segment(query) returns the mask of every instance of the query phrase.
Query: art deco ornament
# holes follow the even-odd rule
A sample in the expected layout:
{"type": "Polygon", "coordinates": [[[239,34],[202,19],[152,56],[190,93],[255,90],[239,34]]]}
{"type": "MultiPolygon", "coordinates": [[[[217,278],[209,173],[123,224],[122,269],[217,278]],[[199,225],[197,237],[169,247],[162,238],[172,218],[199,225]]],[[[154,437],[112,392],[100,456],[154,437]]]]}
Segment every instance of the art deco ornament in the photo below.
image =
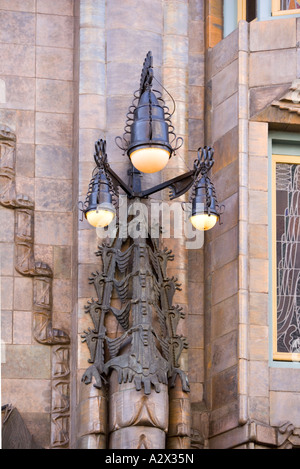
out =
{"type": "Polygon", "coordinates": [[[168,249],[160,250],[155,242],[150,237],[131,240],[128,247],[128,240],[118,237],[112,242],[102,244],[96,254],[102,258],[102,271],[94,273],[89,280],[96,290],[97,299],[92,299],[86,307],[86,311],[91,317],[94,327],[83,333],[82,337],[89,347],[91,357],[90,361],[91,365],[84,374],[82,379],[87,384],[93,382],[95,387],[101,388],[106,381],[111,370],[117,370],[119,383],[134,382],[137,391],[144,389],[145,394],[150,394],[152,385],[160,393],[160,384],[166,384],[171,380],[171,386],[175,384],[176,376],[180,376],[184,392],[190,391],[187,378],[180,369],[179,360],[182,350],[187,348],[187,338],[178,335],[176,331],[179,320],[184,318],[183,310],[173,303],[174,293],[181,287],[176,278],[169,278],[166,273],[167,263],[175,258],[168,249]],[[113,315],[120,326],[120,335],[114,339],[106,335],[105,320],[108,315],[113,315]],[[120,300],[120,308],[113,307],[110,303],[114,290],[120,300]]]}
{"type": "MultiPolygon", "coordinates": [[[[153,69],[153,60],[152,53],[149,51],[144,61],[139,90],[134,94],[135,98],[131,106],[127,115],[127,121],[123,138],[117,137],[116,142],[121,149],[126,152],[135,168],[144,173],[154,173],[164,169],[172,155],[184,143],[182,138],[177,139],[171,121],[171,115],[159,91],[153,89],[153,80],[157,81],[154,76],[153,69]],[[175,142],[175,147],[171,146],[175,142]]],[[[174,104],[175,111],[175,104],[173,99],[168,92],[174,104]]]]}

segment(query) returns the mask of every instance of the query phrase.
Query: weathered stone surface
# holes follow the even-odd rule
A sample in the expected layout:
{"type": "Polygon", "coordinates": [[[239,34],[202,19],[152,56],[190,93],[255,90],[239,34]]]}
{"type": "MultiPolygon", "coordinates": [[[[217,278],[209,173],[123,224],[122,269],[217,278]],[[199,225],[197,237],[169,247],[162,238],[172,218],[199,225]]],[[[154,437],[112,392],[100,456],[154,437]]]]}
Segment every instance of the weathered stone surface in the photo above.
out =
{"type": "Polygon", "coordinates": [[[68,16],[48,15],[42,14],[37,15],[36,36],[36,42],[38,46],[60,47],[69,48],[73,49],[73,18],[68,16]]]}
{"type": "MultiPolygon", "coordinates": [[[[51,391],[51,387],[50,380],[40,379],[32,379],[32,375],[29,379],[5,379],[3,376],[2,385],[3,392],[2,397],[2,403],[9,403],[13,401],[15,406],[21,414],[28,412],[39,413],[37,412],[45,413],[49,413],[50,407],[49,407],[51,391]]],[[[42,346],[39,346],[45,351],[50,350],[42,346]]]]}
{"type": "Polygon", "coordinates": [[[72,308],[72,288],[71,281],[67,279],[54,279],[53,284],[53,310],[59,312],[70,312],[72,308]]]}
{"type": "MultiPolygon", "coordinates": [[[[38,380],[49,379],[50,377],[50,348],[39,345],[14,345],[6,345],[6,362],[2,367],[2,375],[3,379],[10,378],[14,380],[20,380],[22,381],[26,379],[38,380]]],[[[37,390],[31,389],[32,398],[37,390]]],[[[24,404],[29,412],[29,407],[24,402],[24,404]]],[[[21,393],[19,400],[23,394],[21,393]]]]}
{"type": "Polygon", "coordinates": [[[222,302],[217,305],[212,307],[211,326],[211,336],[213,340],[221,336],[229,333],[236,329],[238,324],[238,310],[239,312],[238,303],[238,297],[239,296],[235,295],[222,302]]]}
{"type": "Polygon", "coordinates": [[[283,368],[270,368],[270,391],[292,392],[296,392],[295,393],[299,392],[300,380],[299,369],[283,368]]]}
{"type": "Polygon", "coordinates": [[[36,145],[35,156],[35,173],[36,177],[41,178],[69,179],[73,178],[72,177],[72,150],[64,146],[54,145],[36,145]]]}
{"type": "Polygon", "coordinates": [[[268,294],[262,293],[255,293],[251,292],[249,297],[250,299],[249,307],[250,319],[250,323],[253,324],[262,325],[266,326],[268,323],[268,294]]]}
{"type": "Polygon", "coordinates": [[[249,400],[249,417],[254,420],[256,420],[262,423],[269,424],[269,399],[266,397],[250,397],[249,400]]]}
{"type": "Polygon", "coordinates": [[[13,76],[11,77],[5,77],[6,91],[6,103],[2,104],[2,108],[10,109],[29,110],[35,110],[35,82],[34,78],[20,77],[13,76]]]}
{"type": "MultiPolygon", "coordinates": [[[[12,331],[13,327],[12,326],[13,322],[12,315],[12,311],[8,311],[2,310],[1,313],[1,336],[2,344],[11,344],[12,342],[12,331]]],[[[5,345],[3,345],[1,351],[1,363],[5,363],[6,359],[6,349],[5,345]]]]}
{"type": "Polygon", "coordinates": [[[65,213],[62,217],[59,213],[43,212],[35,212],[35,240],[38,244],[45,245],[69,245],[72,238],[72,213],[65,213]]]}
{"type": "Polygon", "coordinates": [[[0,42],[4,43],[25,44],[35,44],[35,15],[31,13],[25,12],[17,12],[0,10],[0,19],[1,25],[0,38],[0,42]]]}
{"type": "Polygon", "coordinates": [[[12,276],[14,273],[14,244],[12,243],[0,243],[0,276],[12,276]]]}
{"type": "Polygon", "coordinates": [[[269,264],[268,260],[262,259],[250,259],[250,290],[255,292],[264,293],[268,293],[268,278],[269,264]]]}
{"type": "Polygon", "coordinates": [[[268,196],[267,192],[259,191],[250,191],[249,204],[249,221],[251,224],[268,225],[268,196]]]}
{"type": "Polygon", "coordinates": [[[292,82],[295,78],[297,71],[297,60],[296,49],[290,49],[286,50],[280,50],[261,52],[255,52],[250,55],[249,68],[249,81],[250,87],[287,83],[292,82]]]}
{"type": "Polygon", "coordinates": [[[249,122],[249,155],[253,156],[268,157],[268,125],[264,123],[256,122],[249,122]]]}
{"type": "Polygon", "coordinates": [[[54,252],[54,265],[53,270],[54,278],[71,279],[71,263],[72,259],[71,258],[72,254],[70,246],[54,246],[53,250],[54,252]]]}
{"type": "Polygon", "coordinates": [[[18,0],[2,0],[1,3],[1,9],[4,10],[16,11],[31,12],[35,12],[35,0],[22,0],[22,3],[18,0]]]}
{"type": "MultiPolygon", "coordinates": [[[[86,0],[84,3],[80,2],[78,11],[74,10],[76,15],[80,16],[80,27],[84,28],[85,26],[92,27],[105,28],[105,20],[106,6],[105,2],[101,1],[91,0],[86,0]]],[[[75,8],[78,7],[77,2],[75,2],[75,8]]]]}
{"type": "Polygon", "coordinates": [[[72,114],[57,114],[53,113],[37,112],[36,115],[36,143],[46,145],[58,145],[72,147],[72,114]]]}
{"type": "Polygon", "coordinates": [[[50,2],[46,0],[37,0],[37,13],[51,14],[55,15],[56,14],[62,15],[73,16],[74,0],[54,0],[50,2]]]}
{"type": "Polygon", "coordinates": [[[205,43],[205,39],[204,32],[205,34],[204,22],[200,21],[190,21],[189,24],[189,34],[190,38],[189,45],[189,53],[193,55],[197,55],[204,54],[205,43]]]}
{"type": "Polygon", "coordinates": [[[255,158],[250,158],[249,165],[249,186],[250,190],[257,190],[268,191],[268,159],[265,157],[257,157],[255,158]]]}
{"type": "Polygon", "coordinates": [[[269,255],[268,250],[268,225],[261,225],[255,224],[257,225],[249,225],[249,251],[250,257],[255,258],[268,259],[269,255]]]}
{"type": "Polygon", "coordinates": [[[200,349],[190,349],[189,352],[188,358],[189,380],[192,383],[200,383],[204,381],[204,351],[200,349]],[[203,366],[200,365],[203,364],[203,366]]]}
{"type": "Polygon", "coordinates": [[[31,278],[19,277],[14,278],[14,309],[21,311],[32,311],[33,291],[33,286],[31,278]]]}
{"type": "Polygon", "coordinates": [[[300,427],[300,394],[293,392],[276,392],[270,391],[270,424],[276,426],[280,426],[284,422],[289,421],[293,423],[296,427],[300,427]]]}
{"type": "Polygon", "coordinates": [[[162,33],[163,21],[163,9],[162,2],[158,0],[154,0],[151,6],[151,15],[145,13],[148,8],[147,0],[129,0],[125,3],[117,0],[111,0],[107,5],[107,29],[117,28],[118,29],[122,29],[128,27],[145,31],[149,31],[157,33],[162,33]]]}
{"type": "Polygon", "coordinates": [[[64,180],[64,181],[45,178],[37,178],[35,181],[35,204],[36,210],[42,211],[53,212],[71,212],[73,204],[72,201],[72,185],[70,181],[64,180]]]}
{"type": "Polygon", "coordinates": [[[13,278],[11,277],[2,277],[1,280],[1,308],[3,308],[3,310],[12,310],[13,308],[13,278]]]}
{"type": "Polygon", "coordinates": [[[212,79],[212,101],[213,107],[216,107],[232,95],[238,91],[238,79],[239,77],[238,72],[238,68],[239,64],[238,60],[234,60],[225,68],[215,75],[212,79]]]}
{"type": "Polygon", "coordinates": [[[249,355],[251,360],[268,360],[269,352],[269,329],[267,326],[253,325],[250,327],[249,342],[249,355]]]}
{"type": "Polygon", "coordinates": [[[17,44],[11,44],[1,43],[0,48],[1,58],[0,71],[1,75],[9,75],[31,77],[35,77],[35,47],[31,45],[17,44]],[[18,68],[14,65],[18,62],[18,68]]]}
{"type": "Polygon", "coordinates": [[[28,144],[17,144],[16,149],[16,174],[32,178],[35,174],[35,149],[34,145],[28,144]]]}
{"type": "Polygon", "coordinates": [[[283,21],[255,21],[250,24],[250,51],[276,50],[296,47],[296,18],[287,18],[283,21]]]}
{"type": "Polygon", "coordinates": [[[230,97],[215,108],[212,121],[212,138],[214,142],[224,135],[236,126],[238,122],[238,94],[236,93],[230,97]]]}
{"type": "Polygon", "coordinates": [[[13,343],[18,345],[23,344],[31,344],[32,340],[32,313],[27,311],[15,311],[13,314],[13,343]]]}
{"type": "Polygon", "coordinates": [[[235,366],[231,368],[215,375],[212,380],[212,398],[213,408],[215,409],[223,407],[236,400],[238,390],[237,369],[235,366]]]}
{"type": "Polygon", "coordinates": [[[212,344],[212,374],[216,374],[222,372],[227,369],[233,366],[237,363],[237,331],[233,331],[216,339],[212,344]]]}
{"type": "MultiPolygon", "coordinates": [[[[250,115],[251,117],[257,114],[261,111],[270,103],[275,99],[280,97],[286,92],[289,87],[286,84],[284,85],[263,86],[250,89],[250,115]]],[[[251,121],[250,125],[253,123],[251,121]]]]}
{"type": "Polygon", "coordinates": [[[104,128],[106,124],[106,112],[105,97],[98,95],[81,95],[79,99],[79,110],[80,108],[79,124],[81,129],[95,129],[104,128]]]}
{"type": "MultiPolygon", "coordinates": [[[[80,71],[79,94],[99,94],[104,95],[106,88],[106,64],[102,62],[98,61],[85,60],[80,62],[80,71]]],[[[110,81],[108,78],[108,82],[110,81]]]]}
{"type": "Polygon", "coordinates": [[[211,267],[213,271],[217,270],[235,259],[238,253],[238,231],[237,227],[235,227],[221,235],[217,238],[211,242],[211,257],[212,263],[211,267]]]}
{"type": "Polygon", "coordinates": [[[36,74],[37,78],[42,78],[62,80],[73,80],[73,50],[69,49],[54,47],[36,47],[36,74]]]}
{"type": "Polygon", "coordinates": [[[268,397],[269,395],[269,369],[268,362],[256,361],[249,361],[249,396],[268,397]]]}
{"type": "Polygon", "coordinates": [[[188,328],[189,346],[192,348],[204,348],[204,338],[203,334],[204,330],[204,319],[203,315],[197,315],[189,314],[188,321],[188,328]]]}
{"type": "Polygon", "coordinates": [[[204,86],[205,79],[204,72],[204,59],[202,55],[191,55],[190,53],[189,62],[189,84],[192,86],[204,86]]]}
{"type": "Polygon", "coordinates": [[[235,31],[225,38],[225,40],[218,43],[214,48],[212,52],[211,61],[211,71],[213,76],[219,71],[223,69],[224,67],[237,58],[238,48],[238,40],[239,36],[238,34],[238,30],[235,31]]]}
{"type": "Polygon", "coordinates": [[[220,302],[232,296],[237,292],[238,284],[238,264],[236,260],[229,263],[214,272],[212,283],[212,304],[215,305],[220,302]]]}
{"type": "Polygon", "coordinates": [[[59,113],[71,113],[73,110],[73,86],[72,82],[57,80],[41,79],[37,79],[36,84],[36,111],[59,113]]]}
{"type": "Polygon", "coordinates": [[[121,429],[116,431],[111,434],[109,446],[110,449],[158,449],[165,448],[165,440],[166,436],[165,432],[157,428],[141,427],[131,427],[128,429],[121,429]]]}

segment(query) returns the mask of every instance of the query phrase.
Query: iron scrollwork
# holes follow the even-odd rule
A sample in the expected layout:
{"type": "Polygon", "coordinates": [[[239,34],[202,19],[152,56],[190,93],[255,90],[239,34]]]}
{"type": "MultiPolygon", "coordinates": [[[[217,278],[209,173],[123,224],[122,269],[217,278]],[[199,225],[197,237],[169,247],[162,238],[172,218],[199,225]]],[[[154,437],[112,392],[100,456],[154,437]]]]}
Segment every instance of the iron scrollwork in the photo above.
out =
{"type": "Polygon", "coordinates": [[[173,305],[174,293],[181,288],[177,279],[168,277],[166,271],[167,263],[175,258],[168,249],[159,250],[155,240],[139,238],[134,239],[129,247],[125,240],[119,237],[112,243],[104,243],[96,254],[102,258],[102,272],[96,271],[90,278],[90,283],[94,285],[98,299],[92,299],[86,307],[86,311],[90,316],[94,326],[82,334],[83,341],[87,343],[91,356],[90,360],[91,365],[83,375],[82,381],[88,384],[93,383],[95,387],[100,388],[107,383],[107,379],[111,370],[117,370],[119,383],[134,382],[137,392],[143,388],[146,395],[150,394],[152,385],[156,392],[160,393],[160,384],[167,384],[170,379],[171,387],[175,385],[176,376],[180,375],[184,392],[190,391],[187,378],[179,367],[179,358],[183,349],[188,347],[187,338],[178,335],[176,331],[179,320],[185,317],[182,308],[173,305]],[[107,337],[105,319],[108,314],[112,314],[122,329],[122,333],[116,338],[107,337]],[[120,308],[112,307],[111,300],[114,289],[116,291],[120,302],[120,308]],[[108,354],[106,359],[106,349],[108,354]]]}

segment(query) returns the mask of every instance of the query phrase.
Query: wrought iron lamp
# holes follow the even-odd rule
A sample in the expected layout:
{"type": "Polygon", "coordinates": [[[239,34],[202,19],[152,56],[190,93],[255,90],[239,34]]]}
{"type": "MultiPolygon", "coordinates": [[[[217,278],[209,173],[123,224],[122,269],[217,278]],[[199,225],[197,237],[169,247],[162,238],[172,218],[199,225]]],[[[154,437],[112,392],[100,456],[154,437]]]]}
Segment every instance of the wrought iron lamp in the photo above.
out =
{"type": "Polygon", "coordinates": [[[198,162],[200,162],[200,171],[198,183],[194,183],[194,190],[192,196],[192,212],[190,218],[192,224],[197,230],[206,231],[212,229],[216,224],[220,216],[220,208],[216,196],[216,192],[213,184],[207,174],[213,165],[214,164],[213,155],[213,149],[209,148],[203,148],[201,156],[198,150],[198,162]]]}
{"type": "MultiPolygon", "coordinates": [[[[152,385],[159,394],[162,384],[167,384],[169,380],[174,388],[177,375],[181,379],[183,391],[189,392],[188,378],[180,368],[179,359],[182,351],[188,347],[187,339],[177,333],[178,322],[186,316],[180,306],[173,305],[173,296],[180,286],[176,277],[168,278],[167,263],[175,258],[168,249],[160,249],[158,241],[149,235],[126,238],[119,230],[116,237],[101,245],[96,255],[102,257],[102,272],[97,271],[89,280],[94,284],[98,298],[89,302],[86,308],[92,319],[95,328],[84,331],[82,338],[87,344],[91,353],[90,366],[81,378],[87,385],[94,380],[94,386],[101,388],[112,370],[118,373],[119,384],[134,381],[137,392],[144,387],[145,394],[150,394],[152,385]],[[105,316],[112,313],[123,330],[122,336],[112,339],[106,335],[105,316]],[[115,289],[120,301],[120,310],[111,304],[112,290],[115,289]],[[130,338],[130,348],[123,348],[130,338]],[[152,321],[154,313],[159,321],[152,321]]],[[[189,201],[192,207],[189,220],[197,229],[206,230],[214,226],[221,213],[214,187],[208,175],[214,163],[214,150],[208,147],[199,148],[193,170],[143,191],[141,182],[142,172],[155,172],[162,169],[184,141],[176,137],[171,121],[171,116],[161,96],[152,89],[153,75],[152,55],[149,51],[144,62],[139,90],[127,115],[127,122],[123,138],[117,136],[116,143],[131,160],[130,179],[128,185],[113,171],[108,162],[105,140],[96,141],[94,158],[96,164],[85,201],[80,209],[93,226],[107,226],[116,216],[119,189],[123,190],[129,199],[144,199],[169,187],[171,200],[178,198],[191,189],[189,201]]]]}
{"type": "Polygon", "coordinates": [[[123,151],[126,152],[134,167],[138,170],[144,173],[152,173],[160,171],[166,166],[173,153],[182,145],[184,139],[177,139],[171,121],[171,115],[159,91],[153,89],[153,80],[156,80],[153,73],[153,57],[149,51],[144,61],[139,90],[135,92],[133,102],[127,115],[127,121],[123,138],[117,137],[116,142],[123,151]],[[176,146],[172,147],[174,141],[176,146]],[[119,140],[122,144],[118,144],[119,140]]]}
{"type": "Polygon", "coordinates": [[[193,170],[146,190],[141,189],[141,173],[152,173],[162,170],[167,164],[170,157],[174,156],[184,140],[176,137],[171,121],[171,115],[160,93],[152,88],[153,80],[153,57],[149,51],[144,62],[139,90],[134,94],[135,98],[127,114],[127,121],[123,137],[116,137],[116,145],[128,155],[133,165],[129,172],[131,179],[129,185],[125,184],[112,169],[107,160],[106,143],[103,139],[96,142],[94,158],[96,166],[82,210],[86,218],[92,226],[101,227],[107,226],[114,218],[116,214],[116,200],[120,187],[130,199],[137,198],[144,199],[166,188],[170,188],[170,199],[172,200],[181,196],[192,188],[190,200],[192,204],[192,211],[190,215],[190,221],[196,229],[205,231],[214,227],[221,214],[214,187],[208,175],[214,163],[214,150],[209,147],[199,148],[193,170]]]}

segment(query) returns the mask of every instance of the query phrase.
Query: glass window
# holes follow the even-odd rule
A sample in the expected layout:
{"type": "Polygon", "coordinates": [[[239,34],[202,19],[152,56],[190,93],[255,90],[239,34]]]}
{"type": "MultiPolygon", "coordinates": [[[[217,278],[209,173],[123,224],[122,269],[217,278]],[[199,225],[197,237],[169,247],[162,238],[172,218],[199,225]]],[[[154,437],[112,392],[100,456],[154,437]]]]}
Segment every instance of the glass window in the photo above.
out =
{"type": "Polygon", "coordinates": [[[272,14],[275,15],[297,14],[299,14],[300,12],[300,1],[294,0],[272,0],[272,14]]]}
{"type": "Polygon", "coordinates": [[[300,9],[300,3],[298,1],[294,0],[281,0],[281,10],[289,10],[300,9]]]}
{"type": "Polygon", "coordinates": [[[300,360],[300,157],[278,156],[273,156],[273,284],[273,318],[274,334],[273,338],[274,360],[296,361],[300,360]]]}

